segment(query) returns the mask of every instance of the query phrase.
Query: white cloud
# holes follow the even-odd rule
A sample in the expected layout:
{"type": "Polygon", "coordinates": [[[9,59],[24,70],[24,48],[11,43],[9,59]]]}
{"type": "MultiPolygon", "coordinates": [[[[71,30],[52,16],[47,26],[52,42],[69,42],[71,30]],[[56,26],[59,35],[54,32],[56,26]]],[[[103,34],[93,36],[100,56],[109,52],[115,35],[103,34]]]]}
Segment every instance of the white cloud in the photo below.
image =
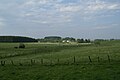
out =
{"type": "MultiPolygon", "coordinates": [[[[44,32],[48,30],[48,35],[49,33],[49,29],[54,29],[50,27],[55,27],[55,29],[63,31],[64,28],[65,30],[64,32],[68,33],[68,32],[72,34],[71,31],[75,33],[77,33],[76,30],[80,32],[81,31],[87,30],[91,28],[93,30],[101,30],[105,29],[106,30],[111,28],[112,29],[116,26],[120,26],[116,24],[115,23],[113,28],[113,25],[95,25],[98,24],[105,24],[113,22],[113,23],[116,22],[117,23],[119,19],[120,8],[120,4],[118,0],[96,0],[14,0],[8,1],[2,0],[0,3],[0,16],[2,15],[5,19],[6,17],[6,21],[2,21],[4,20],[0,19],[0,27],[2,27],[5,25],[4,29],[6,29],[9,31],[10,31],[9,29],[13,30],[12,29],[11,27],[18,29],[18,30],[22,28],[22,29],[26,30],[27,29],[31,29],[31,31],[36,31],[32,29],[36,29],[39,33],[41,29],[42,29],[46,30],[44,32]],[[118,3],[116,2],[114,1],[118,1],[118,3]],[[19,26],[21,28],[18,28],[19,26]],[[3,3],[1,2],[3,1],[3,3]],[[17,25],[18,27],[16,27],[17,25]],[[7,25],[8,24],[10,25],[7,25]],[[98,27],[95,27],[96,26],[98,27]],[[35,28],[36,27],[38,28],[35,28]]],[[[54,31],[51,30],[53,33],[55,30],[54,31]]]]}
{"type": "Polygon", "coordinates": [[[54,0],[41,0],[37,3],[42,4],[47,4],[53,1],[54,0]]]}
{"type": "Polygon", "coordinates": [[[81,9],[80,8],[79,6],[63,6],[59,8],[59,11],[62,12],[77,12],[81,9]]]}
{"type": "Polygon", "coordinates": [[[24,4],[25,5],[34,5],[36,3],[32,0],[29,1],[24,4]]]}
{"type": "Polygon", "coordinates": [[[93,28],[97,30],[98,30],[111,28],[111,25],[110,27],[108,26],[100,26],[93,28]]]}
{"type": "Polygon", "coordinates": [[[32,22],[36,23],[47,24],[50,22],[44,21],[32,20],[32,22]]]}
{"type": "Polygon", "coordinates": [[[3,22],[0,22],[0,27],[2,27],[4,25],[3,22]]]}
{"type": "MultiPolygon", "coordinates": [[[[23,6],[40,6],[40,5],[51,5],[51,4],[57,3],[58,1],[57,0],[28,0],[23,4],[23,6]]],[[[60,1],[59,2],[60,2],[60,1]]]]}
{"type": "Polygon", "coordinates": [[[74,9],[72,5],[72,8],[71,6],[67,6],[67,7],[64,5],[59,3],[63,0],[37,0],[39,1],[35,0],[30,0],[32,1],[25,2],[21,7],[23,10],[21,14],[22,17],[29,20],[29,21],[32,20],[30,21],[43,24],[54,23],[69,22],[71,21],[70,14],[63,13],[65,10],[70,11],[75,11],[75,7],[74,9]],[[26,9],[25,7],[26,5],[26,9]]]}
{"type": "Polygon", "coordinates": [[[6,19],[0,18],[0,21],[4,21],[6,19]]]}
{"type": "Polygon", "coordinates": [[[0,27],[3,27],[5,25],[4,21],[6,20],[2,18],[0,18],[0,27]]]}
{"type": "Polygon", "coordinates": [[[87,5],[88,3],[86,10],[93,11],[106,10],[113,10],[120,9],[120,3],[112,3],[98,0],[97,0],[93,2],[88,2],[87,5]]]}
{"type": "Polygon", "coordinates": [[[5,23],[0,21],[0,31],[5,25],[5,23]]]}
{"type": "Polygon", "coordinates": [[[87,5],[89,6],[85,9],[93,11],[105,9],[105,5],[103,4],[90,4],[92,5],[87,5]]]}
{"type": "Polygon", "coordinates": [[[96,25],[97,27],[92,28],[95,30],[102,30],[107,29],[114,28],[120,24],[110,24],[108,25],[102,25],[100,26],[96,25]]]}
{"type": "Polygon", "coordinates": [[[112,15],[113,14],[108,12],[110,11],[114,13],[117,11],[119,12],[120,7],[120,3],[113,3],[105,1],[97,0],[79,0],[79,2],[77,3],[67,3],[67,4],[63,2],[65,0],[28,0],[26,1],[25,1],[21,7],[21,11],[20,15],[24,18],[35,22],[43,23],[47,24],[45,23],[54,23],[58,22],[59,23],[63,22],[64,23],[73,21],[74,17],[77,16],[84,20],[89,20],[95,18],[95,15],[98,14],[103,17],[102,15],[104,14],[104,16],[112,15]],[[107,12],[110,14],[105,14],[103,13],[107,12]]]}
{"type": "Polygon", "coordinates": [[[112,10],[116,9],[120,9],[120,4],[116,4],[118,3],[114,4],[110,4],[106,7],[109,9],[114,9],[112,10]]]}

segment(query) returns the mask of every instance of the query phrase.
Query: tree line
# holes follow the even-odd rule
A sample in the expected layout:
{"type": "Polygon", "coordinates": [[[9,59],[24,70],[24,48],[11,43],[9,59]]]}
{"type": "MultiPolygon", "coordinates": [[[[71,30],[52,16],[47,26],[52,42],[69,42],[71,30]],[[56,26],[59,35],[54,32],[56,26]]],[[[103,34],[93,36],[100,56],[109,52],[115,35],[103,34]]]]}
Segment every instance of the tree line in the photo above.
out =
{"type": "Polygon", "coordinates": [[[38,42],[36,39],[28,37],[16,36],[0,36],[0,42],[38,42]]]}
{"type": "MultiPolygon", "coordinates": [[[[47,36],[43,38],[37,39],[28,37],[18,36],[0,36],[0,42],[51,42],[55,43],[56,42],[62,42],[66,43],[71,42],[84,43],[88,43],[92,42],[94,41],[92,41],[89,39],[84,39],[82,38],[78,39],[71,37],[67,37],[63,38],[59,36],[47,36]]],[[[95,39],[94,42],[98,42],[105,41],[112,41],[117,39],[108,39],[110,40],[102,39],[95,39]]],[[[117,40],[119,40],[118,38],[117,40]]]]}
{"type": "Polygon", "coordinates": [[[71,37],[67,37],[63,38],[58,36],[49,36],[45,37],[41,39],[36,39],[40,42],[71,42],[84,43],[90,43],[92,41],[89,39],[85,39],[81,38],[83,39],[78,39],[71,37]]]}

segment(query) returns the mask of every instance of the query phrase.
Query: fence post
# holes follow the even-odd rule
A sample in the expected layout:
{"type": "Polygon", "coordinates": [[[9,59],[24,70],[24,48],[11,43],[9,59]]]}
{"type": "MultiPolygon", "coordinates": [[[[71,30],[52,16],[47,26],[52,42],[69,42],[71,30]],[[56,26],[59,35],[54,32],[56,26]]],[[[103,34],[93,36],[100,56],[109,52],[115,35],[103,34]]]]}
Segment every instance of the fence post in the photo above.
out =
{"type": "Polygon", "coordinates": [[[5,63],[5,60],[3,64],[5,65],[6,61],[5,63]]]}
{"type": "Polygon", "coordinates": [[[23,65],[20,61],[19,65],[22,66],[23,65]]]}
{"type": "Polygon", "coordinates": [[[90,62],[92,62],[91,58],[92,57],[88,56],[90,62]]]}
{"type": "Polygon", "coordinates": [[[59,57],[57,61],[59,65],[59,60],[60,62],[59,57]]]}
{"type": "Polygon", "coordinates": [[[100,62],[100,57],[98,55],[98,62],[100,62]]]}
{"type": "Polygon", "coordinates": [[[31,58],[31,65],[34,64],[35,64],[35,60],[32,60],[31,58]]]}
{"type": "Polygon", "coordinates": [[[34,59],[33,61],[34,65],[36,62],[34,59]]]}
{"type": "Polygon", "coordinates": [[[32,58],[30,62],[31,62],[32,65],[32,58]]]}
{"type": "Polygon", "coordinates": [[[107,54],[108,58],[109,64],[110,62],[110,56],[108,55],[107,54]]]}
{"type": "Polygon", "coordinates": [[[1,65],[4,66],[5,65],[5,61],[1,61],[1,65]]]}
{"type": "Polygon", "coordinates": [[[43,64],[43,59],[41,59],[41,64],[43,64]]]}
{"type": "Polygon", "coordinates": [[[14,65],[14,63],[11,59],[11,64],[14,65]]]}
{"type": "Polygon", "coordinates": [[[2,66],[2,62],[1,60],[1,64],[2,66]]]}

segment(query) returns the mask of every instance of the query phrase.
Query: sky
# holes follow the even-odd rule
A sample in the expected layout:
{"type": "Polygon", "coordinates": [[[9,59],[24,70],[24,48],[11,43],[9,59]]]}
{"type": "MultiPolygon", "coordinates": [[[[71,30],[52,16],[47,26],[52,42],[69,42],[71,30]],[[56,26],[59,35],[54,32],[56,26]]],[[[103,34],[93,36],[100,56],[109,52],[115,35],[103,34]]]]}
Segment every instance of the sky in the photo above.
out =
{"type": "Polygon", "coordinates": [[[42,38],[46,36],[56,36],[67,37],[96,39],[112,39],[112,38],[116,39],[120,39],[120,0],[0,0],[0,36],[12,36],[26,36],[36,38],[42,38]]]}

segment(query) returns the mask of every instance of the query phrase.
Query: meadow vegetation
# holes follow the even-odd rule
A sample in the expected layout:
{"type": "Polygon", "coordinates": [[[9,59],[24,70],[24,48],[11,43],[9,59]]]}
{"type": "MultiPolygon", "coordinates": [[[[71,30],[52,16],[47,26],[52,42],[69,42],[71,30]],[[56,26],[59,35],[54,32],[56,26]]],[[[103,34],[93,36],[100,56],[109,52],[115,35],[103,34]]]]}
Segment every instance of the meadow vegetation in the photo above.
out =
{"type": "Polygon", "coordinates": [[[86,43],[80,44],[82,43],[23,43],[25,44],[25,48],[14,48],[14,47],[19,45],[19,43],[0,43],[0,61],[1,61],[0,66],[0,80],[119,80],[120,76],[120,49],[120,41],[118,40],[114,40],[112,41],[100,41],[98,45],[98,43],[93,44],[95,43],[88,44],[86,43]],[[1,63],[4,63],[5,61],[5,65],[2,65],[1,63]]]}

